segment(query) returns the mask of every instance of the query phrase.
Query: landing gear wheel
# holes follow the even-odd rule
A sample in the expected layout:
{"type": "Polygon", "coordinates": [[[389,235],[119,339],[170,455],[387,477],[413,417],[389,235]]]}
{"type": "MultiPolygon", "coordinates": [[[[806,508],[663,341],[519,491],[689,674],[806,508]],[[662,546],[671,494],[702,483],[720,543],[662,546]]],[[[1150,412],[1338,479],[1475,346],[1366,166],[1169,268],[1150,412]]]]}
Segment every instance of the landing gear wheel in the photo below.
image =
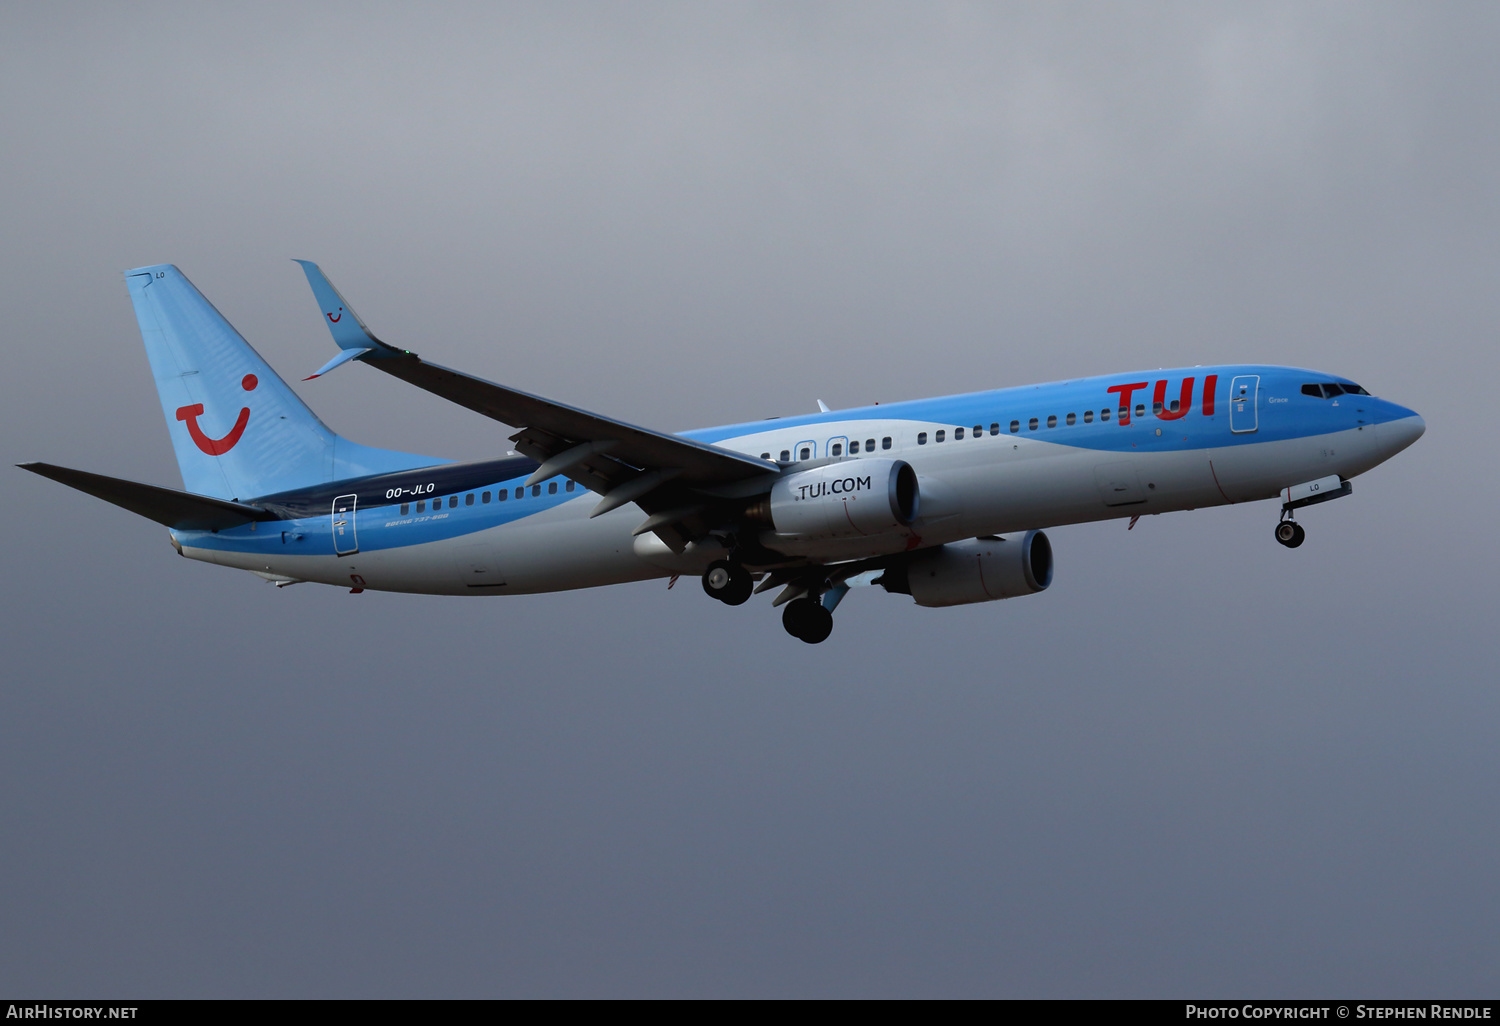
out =
{"type": "Polygon", "coordinates": [[[1275,530],[1276,540],[1285,547],[1292,548],[1299,547],[1305,539],[1305,531],[1300,525],[1293,521],[1287,520],[1279,523],[1275,530]]]}
{"type": "Polygon", "coordinates": [[[729,605],[741,605],[751,597],[754,583],[750,573],[738,564],[725,560],[717,560],[710,564],[703,576],[702,581],[705,593],[729,605]]]}
{"type": "Polygon", "coordinates": [[[789,634],[809,644],[816,644],[825,640],[830,636],[833,626],[833,615],[819,602],[810,598],[799,598],[787,604],[783,614],[783,625],[789,634]]]}

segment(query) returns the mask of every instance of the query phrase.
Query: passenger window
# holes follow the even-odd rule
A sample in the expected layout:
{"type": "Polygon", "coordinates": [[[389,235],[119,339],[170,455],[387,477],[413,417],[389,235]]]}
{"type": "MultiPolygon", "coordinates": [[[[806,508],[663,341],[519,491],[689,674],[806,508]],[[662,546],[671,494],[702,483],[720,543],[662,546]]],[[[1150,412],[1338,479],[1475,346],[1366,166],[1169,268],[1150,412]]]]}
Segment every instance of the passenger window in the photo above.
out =
{"type": "Polygon", "coordinates": [[[1108,422],[1110,419],[1110,408],[1104,408],[1099,411],[1099,418],[1101,422],[1108,422]]]}
{"type": "Polygon", "coordinates": [[[955,440],[962,440],[965,436],[965,429],[962,427],[957,427],[954,432],[954,436],[955,440]]]}
{"type": "Polygon", "coordinates": [[[475,498],[473,493],[467,493],[465,497],[465,505],[471,506],[475,503],[475,498]]]}
{"type": "Polygon", "coordinates": [[[831,448],[831,456],[841,456],[843,453],[843,447],[842,443],[834,443],[831,448]]]}
{"type": "Polygon", "coordinates": [[[763,460],[770,460],[770,452],[764,452],[759,456],[763,460]]]}
{"type": "Polygon", "coordinates": [[[536,484],[538,485],[533,485],[531,493],[533,497],[539,497],[541,493],[541,484],[536,484]]]}
{"type": "Polygon", "coordinates": [[[851,440],[849,450],[851,455],[860,453],[860,442],[857,440],[851,440]]]}
{"type": "Polygon", "coordinates": [[[888,450],[892,448],[893,440],[889,435],[882,438],[882,449],[888,450]]]}
{"type": "Polygon", "coordinates": [[[515,499],[520,499],[524,497],[525,490],[524,486],[515,488],[514,495],[515,499]]]}
{"type": "Polygon", "coordinates": [[[928,437],[926,432],[920,432],[917,437],[917,445],[923,445],[927,444],[928,437]]]}
{"type": "Polygon", "coordinates": [[[557,494],[558,488],[558,483],[554,481],[549,483],[548,488],[549,494],[557,494]]]}
{"type": "Polygon", "coordinates": [[[1153,414],[1159,414],[1163,412],[1163,404],[1159,401],[1153,402],[1153,414]]]}
{"type": "Polygon", "coordinates": [[[456,508],[458,503],[458,496],[453,495],[448,498],[448,505],[450,509],[456,508]]]}
{"type": "Polygon", "coordinates": [[[870,438],[865,441],[864,446],[864,451],[868,453],[873,453],[877,447],[874,439],[870,438]]]}
{"type": "Polygon", "coordinates": [[[782,450],[778,459],[782,462],[790,462],[790,450],[782,450]]]}
{"type": "Polygon", "coordinates": [[[482,503],[486,504],[490,503],[491,499],[491,495],[489,491],[483,491],[481,495],[481,499],[482,503]]]}
{"type": "Polygon", "coordinates": [[[1170,402],[1170,412],[1178,412],[1180,407],[1180,400],[1175,399],[1170,402]]]}
{"type": "Polygon", "coordinates": [[[568,492],[573,492],[576,486],[576,482],[570,479],[566,482],[565,490],[568,492]]]}
{"type": "Polygon", "coordinates": [[[1017,420],[1013,420],[1010,424],[1010,432],[1014,434],[1019,432],[1020,426],[1020,422],[1017,420]]]}
{"type": "Polygon", "coordinates": [[[998,436],[1000,433],[1000,424],[997,422],[991,424],[989,432],[991,436],[998,436]]]}
{"type": "Polygon", "coordinates": [[[402,503],[400,509],[400,514],[403,516],[408,515],[409,511],[410,503],[402,503]]]}
{"type": "Polygon", "coordinates": [[[935,443],[941,443],[945,441],[946,431],[941,429],[935,432],[935,443]]]}
{"type": "Polygon", "coordinates": [[[1094,413],[1091,409],[1085,412],[1083,419],[1085,424],[1089,424],[1093,422],[1094,418],[1094,413]]]}
{"type": "Polygon", "coordinates": [[[978,438],[983,435],[983,425],[975,425],[973,429],[973,437],[978,438]]]}
{"type": "Polygon", "coordinates": [[[1056,415],[1049,415],[1047,419],[1047,426],[1050,430],[1057,426],[1058,419],[1056,415]]]}
{"type": "Polygon", "coordinates": [[[1135,417],[1140,418],[1144,416],[1144,404],[1137,404],[1135,410],[1135,417]]]}
{"type": "Polygon", "coordinates": [[[497,490],[496,496],[498,501],[503,502],[507,501],[509,496],[509,490],[503,488],[497,490]]]}
{"type": "Polygon", "coordinates": [[[810,448],[804,446],[800,451],[799,459],[806,460],[810,458],[810,448]]]}
{"type": "Polygon", "coordinates": [[[1076,424],[1076,414],[1071,412],[1066,417],[1066,423],[1068,426],[1072,426],[1076,424]]]}
{"type": "Polygon", "coordinates": [[[419,500],[416,504],[416,512],[420,513],[424,512],[426,508],[426,504],[425,500],[419,500]]]}
{"type": "Polygon", "coordinates": [[[1039,423],[1038,418],[1033,417],[1029,419],[1028,426],[1028,430],[1034,431],[1038,429],[1039,423]]]}

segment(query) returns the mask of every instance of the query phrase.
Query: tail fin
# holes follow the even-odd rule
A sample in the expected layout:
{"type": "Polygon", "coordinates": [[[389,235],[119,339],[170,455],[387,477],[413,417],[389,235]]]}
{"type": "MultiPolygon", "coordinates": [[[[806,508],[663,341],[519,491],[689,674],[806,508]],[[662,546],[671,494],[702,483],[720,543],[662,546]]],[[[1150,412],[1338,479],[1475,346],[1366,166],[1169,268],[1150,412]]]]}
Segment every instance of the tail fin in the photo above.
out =
{"type": "Polygon", "coordinates": [[[357,445],[331,432],[178,269],[168,263],[126,271],[126,278],[186,489],[215,498],[248,498],[370,474],[427,466],[446,461],[357,445]]]}

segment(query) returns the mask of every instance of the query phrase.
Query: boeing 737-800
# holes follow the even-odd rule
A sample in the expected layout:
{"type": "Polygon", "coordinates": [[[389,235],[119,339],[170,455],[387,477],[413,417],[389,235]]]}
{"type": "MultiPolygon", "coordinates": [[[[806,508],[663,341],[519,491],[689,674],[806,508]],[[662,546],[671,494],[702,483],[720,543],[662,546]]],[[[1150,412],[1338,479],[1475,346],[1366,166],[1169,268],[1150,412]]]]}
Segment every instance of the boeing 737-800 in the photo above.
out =
{"type": "Polygon", "coordinates": [[[313,378],[349,361],[363,363],[513,427],[514,451],[495,459],[457,463],[355,444],[330,431],[174,265],[156,265],[125,273],[183,479],[181,491],[36,462],[21,466],[162,523],[182,556],[252,572],[280,586],[309,581],[363,590],[459,595],[523,594],[698,574],[707,595],[734,606],[773,588],[789,634],[813,644],[830,636],[835,608],[853,585],[873,583],[927,607],[983,602],[1040,592],[1053,580],[1053,555],[1044,528],[1280,497],[1276,541],[1295,549],[1305,537],[1294,511],[1351,493],[1350,480],[1412,444],[1425,431],[1422,417],[1337,375],[1277,366],[1211,366],[1122,374],[839,410],[670,434],[612,419],[439,366],[377,339],[314,263],[301,264],[339,351],[313,378]]]}

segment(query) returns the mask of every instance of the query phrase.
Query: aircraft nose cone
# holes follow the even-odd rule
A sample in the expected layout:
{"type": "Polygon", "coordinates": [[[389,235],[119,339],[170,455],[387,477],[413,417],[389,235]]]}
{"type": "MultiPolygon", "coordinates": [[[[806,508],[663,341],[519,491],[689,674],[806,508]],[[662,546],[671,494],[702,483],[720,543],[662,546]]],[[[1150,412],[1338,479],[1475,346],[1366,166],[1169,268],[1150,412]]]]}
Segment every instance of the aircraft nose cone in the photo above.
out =
{"type": "Polygon", "coordinates": [[[1419,439],[1425,432],[1426,425],[1424,419],[1413,411],[1407,416],[1385,423],[1379,426],[1379,439],[1382,448],[1393,454],[1405,449],[1419,439]]]}

